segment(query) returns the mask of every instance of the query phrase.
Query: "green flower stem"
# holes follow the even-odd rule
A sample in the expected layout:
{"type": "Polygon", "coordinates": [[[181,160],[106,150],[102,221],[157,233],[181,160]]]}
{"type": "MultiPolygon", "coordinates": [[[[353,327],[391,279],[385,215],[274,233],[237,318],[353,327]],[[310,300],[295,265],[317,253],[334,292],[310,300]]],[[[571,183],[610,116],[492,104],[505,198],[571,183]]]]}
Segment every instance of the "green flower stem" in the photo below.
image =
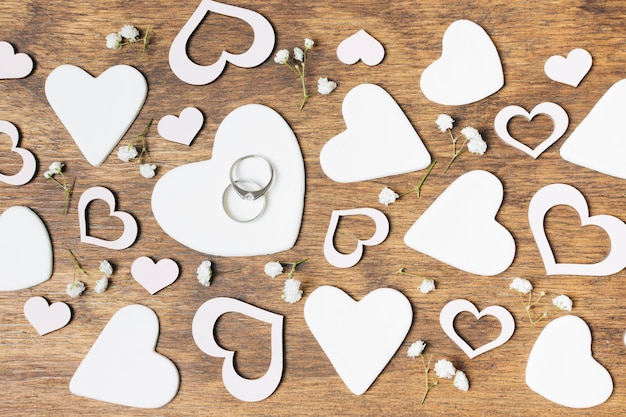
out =
{"type": "Polygon", "coordinates": [[[405,275],[416,278],[422,279],[426,279],[425,277],[421,276],[406,272],[405,269],[407,269],[403,267],[401,268],[394,273],[401,275],[405,275]]]}
{"type": "Polygon", "coordinates": [[[465,145],[468,140],[466,136],[465,139],[462,144],[458,149],[458,151],[456,148],[456,144],[457,138],[453,138],[453,155],[451,159],[447,165],[444,170],[444,174],[446,173],[451,165],[459,155],[463,152],[465,145]]]}
{"type": "Polygon", "coordinates": [[[211,277],[215,277],[219,275],[227,274],[228,273],[239,272],[242,270],[239,268],[235,268],[227,271],[217,272],[212,273],[211,277]]]}
{"type": "Polygon", "coordinates": [[[150,26],[147,26],[145,34],[143,38],[142,37],[143,45],[141,57],[143,59],[145,55],[147,49],[148,43],[148,37],[150,29],[150,26]]]}
{"type": "Polygon", "coordinates": [[[428,363],[427,365],[425,361],[423,355],[420,355],[424,369],[425,375],[425,390],[420,404],[422,404],[423,405],[430,390],[438,384],[437,381],[431,383],[429,380],[429,371],[430,365],[432,358],[432,354],[429,358],[428,363]]]}
{"type": "Polygon", "coordinates": [[[291,265],[291,269],[289,273],[288,274],[288,279],[292,279],[293,275],[294,274],[297,267],[298,266],[303,263],[307,262],[310,258],[305,258],[295,262],[285,262],[279,261],[279,263],[287,265],[291,265]]]}
{"type": "Polygon", "coordinates": [[[543,293],[540,294],[539,298],[532,303],[532,290],[529,294],[528,302],[525,301],[521,293],[518,293],[522,302],[528,318],[531,325],[531,330],[535,330],[535,325],[547,316],[547,313],[543,313],[538,316],[537,319],[533,320],[530,310],[534,305],[538,303],[545,294],[543,293]]]}
{"type": "Polygon", "coordinates": [[[75,266],[74,277],[74,283],[76,280],[76,272],[77,270],[86,275],[89,276],[89,273],[82,267],[77,259],[73,253],[71,249],[67,249],[70,256],[75,266]]]}
{"type": "Polygon", "coordinates": [[[417,198],[420,198],[421,187],[422,187],[426,179],[433,169],[437,162],[437,160],[434,160],[430,165],[425,173],[416,187],[410,190],[403,193],[399,194],[399,197],[402,197],[410,193],[414,192],[417,194],[417,198]]]}

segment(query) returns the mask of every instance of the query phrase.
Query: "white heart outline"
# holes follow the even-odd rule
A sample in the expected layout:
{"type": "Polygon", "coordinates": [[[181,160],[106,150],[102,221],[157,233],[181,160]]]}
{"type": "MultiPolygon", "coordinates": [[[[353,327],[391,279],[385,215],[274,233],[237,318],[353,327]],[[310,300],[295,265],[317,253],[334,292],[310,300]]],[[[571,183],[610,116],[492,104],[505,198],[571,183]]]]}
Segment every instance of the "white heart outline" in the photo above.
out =
{"type": "Polygon", "coordinates": [[[508,341],[514,333],[515,329],[515,322],[513,317],[509,311],[503,307],[494,305],[487,307],[479,312],[476,306],[469,301],[462,299],[457,299],[449,302],[443,307],[440,313],[440,324],[443,330],[450,339],[471,359],[477,356],[502,345],[508,341]],[[500,322],[501,328],[501,332],[497,338],[473,350],[470,345],[462,338],[457,333],[454,326],[454,320],[459,313],[466,312],[472,313],[479,321],[482,317],[489,316],[493,316],[500,322]]]}
{"type": "Polygon", "coordinates": [[[134,260],[131,266],[131,276],[144,288],[152,295],[172,284],[178,279],[180,270],[178,264],[173,260],[169,258],[164,258],[155,263],[150,257],[143,256],[134,260]]]}
{"type": "Polygon", "coordinates": [[[135,242],[138,232],[138,227],[136,219],[129,213],[115,210],[116,206],[115,198],[113,194],[109,189],[99,186],[88,188],[83,192],[78,203],[78,207],[80,230],[80,238],[81,242],[116,250],[120,250],[128,248],[135,242]],[[110,209],[110,216],[119,218],[122,221],[124,228],[122,235],[114,241],[110,241],[94,237],[87,234],[88,226],[86,216],[86,211],[89,204],[93,201],[98,199],[106,202],[110,209]]]}
{"type": "Polygon", "coordinates": [[[360,60],[365,64],[369,66],[376,66],[384,59],[385,53],[383,45],[375,38],[363,29],[362,29],[342,41],[337,48],[337,58],[343,63],[349,65],[355,64],[360,60]]]}
{"type": "Polygon", "coordinates": [[[374,246],[382,243],[387,237],[389,233],[389,222],[385,214],[379,210],[371,208],[356,208],[358,209],[338,210],[333,210],[331,216],[327,232],[324,243],[324,254],[327,261],[332,265],[339,268],[348,268],[357,264],[363,256],[364,246],[374,246]],[[349,254],[340,253],[334,246],[334,238],[339,221],[341,217],[352,216],[361,215],[369,217],[374,221],[376,228],[374,234],[369,238],[365,240],[357,239],[357,245],[354,251],[349,254]]]}
{"type": "Polygon", "coordinates": [[[577,48],[570,51],[566,57],[555,55],[547,59],[544,65],[544,72],[549,78],[557,82],[569,85],[573,87],[577,87],[591,69],[593,60],[591,54],[586,50],[581,48],[577,48]]]}
{"type": "Polygon", "coordinates": [[[574,187],[566,184],[550,184],[540,189],[531,199],[528,210],[529,224],[544,264],[547,275],[561,274],[566,275],[604,276],[611,275],[620,271],[626,267],[626,259],[624,255],[626,251],[626,224],[616,217],[609,215],[595,215],[590,217],[586,199],[580,191],[574,187]],[[581,226],[594,225],[603,229],[607,234],[610,240],[611,250],[605,259],[597,263],[589,264],[556,263],[555,257],[545,232],[544,225],[545,216],[549,210],[558,205],[568,205],[576,210],[581,220],[581,226]]]}
{"type": "Polygon", "coordinates": [[[494,128],[497,135],[507,144],[529,155],[535,159],[559,139],[563,136],[567,129],[569,124],[569,118],[565,110],[557,104],[550,102],[544,102],[537,105],[528,113],[524,108],[514,105],[503,108],[496,116],[494,120],[494,128]],[[553,122],[553,130],[550,136],[533,149],[514,138],[508,133],[508,124],[511,119],[517,116],[524,116],[530,123],[536,115],[543,114],[551,118],[553,122]]]}
{"type": "Polygon", "coordinates": [[[0,173],[0,181],[12,185],[19,186],[28,183],[36,173],[37,165],[35,157],[30,151],[24,148],[18,147],[20,136],[16,126],[10,122],[1,120],[0,123],[0,133],[5,133],[11,138],[12,144],[11,152],[17,153],[22,159],[23,164],[19,172],[13,175],[7,175],[0,173]]]}
{"type": "Polygon", "coordinates": [[[171,45],[169,53],[169,64],[174,74],[184,82],[193,85],[202,85],[209,84],[220,76],[228,62],[240,67],[249,68],[257,66],[264,62],[272,52],[275,42],[275,34],[271,23],[263,16],[255,11],[210,0],[202,0],[190,18],[177,35],[171,45]],[[233,54],[223,50],[217,62],[207,66],[202,66],[195,63],[190,59],[187,53],[187,42],[209,11],[243,20],[252,28],[254,39],[252,44],[248,50],[240,54],[233,54]]]}
{"type": "Polygon", "coordinates": [[[171,115],[164,116],[158,121],[157,129],[160,136],[169,141],[189,146],[201,129],[204,123],[204,116],[200,110],[194,107],[187,107],[181,111],[179,116],[171,115]]]}
{"type": "Polygon", "coordinates": [[[219,358],[224,358],[222,369],[222,379],[227,390],[235,397],[243,401],[252,402],[260,401],[270,396],[276,389],[282,380],[283,366],[283,316],[259,308],[236,299],[225,297],[216,297],[205,302],[195,313],[192,324],[192,335],[197,346],[207,354],[219,358]],[[231,312],[240,313],[271,325],[271,360],[270,365],[265,375],[256,379],[247,379],[238,374],[234,365],[234,357],[236,352],[225,350],[215,340],[214,330],[217,320],[224,314],[231,312]]]}
{"type": "Polygon", "coordinates": [[[37,331],[42,336],[46,334],[65,327],[71,319],[72,315],[71,310],[67,304],[63,302],[56,302],[50,305],[44,297],[35,296],[28,299],[23,308],[25,317],[37,331]]]}
{"type": "Polygon", "coordinates": [[[0,44],[0,60],[3,64],[0,68],[0,79],[18,79],[27,77],[32,72],[34,65],[32,58],[28,54],[22,53],[16,53],[13,45],[3,40],[0,44]]]}

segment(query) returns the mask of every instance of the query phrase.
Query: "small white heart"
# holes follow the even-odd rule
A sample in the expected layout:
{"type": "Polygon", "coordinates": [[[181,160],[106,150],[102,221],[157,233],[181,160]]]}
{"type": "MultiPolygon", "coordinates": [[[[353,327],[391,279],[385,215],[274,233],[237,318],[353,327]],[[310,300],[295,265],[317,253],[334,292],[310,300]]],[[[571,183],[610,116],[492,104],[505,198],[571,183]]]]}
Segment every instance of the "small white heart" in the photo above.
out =
{"type": "Polygon", "coordinates": [[[545,62],[544,69],[547,76],[552,80],[572,86],[577,87],[592,67],[592,57],[589,52],[581,48],[577,48],[569,52],[567,58],[559,55],[552,56],[545,62]]]}
{"type": "Polygon", "coordinates": [[[22,162],[22,166],[19,172],[13,175],[5,175],[0,172],[0,181],[4,182],[11,185],[23,185],[29,182],[35,174],[37,167],[35,156],[28,150],[23,148],[18,147],[19,139],[19,133],[16,127],[12,123],[5,121],[0,121],[0,133],[6,133],[11,138],[12,144],[11,151],[20,155],[22,162]]]}
{"type": "Polygon", "coordinates": [[[156,263],[148,257],[143,256],[135,260],[131,266],[131,274],[136,281],[149,292],[153,295],[162,289],[170,285],[177,280],[179,273],[179,268],[176,262],[169,258],[161,259],[156,263]]]}
{"type": "Polygon", "coordinates": [[[363,29],[342,41],[337,48],[337,55],[340,61],[345,64],[351,65],[356,63],[360,60],[368,66],[374,66],[379,64],[384,59],[385,51],[382,44],[363,29]]]}
{"type": "Polygon", "coordinates": [[[193,107],[189,107],[182,110],[179,117],[172,115],[167,115],[160,119],[158,126],[158,132],[166,140],[186,145],[190,145],[202,127],[204,121],[204,117],[201,111],[193,107]]]}
{"type": "Polygon", "coordinates": [[[34,66],[32,58],[28,55],[24,53],[16,53],[12,45],[8,42],[2,41],[0,44],[0,79],[17,79],[27,77],[32,71],[34,66]]]}
{"type": "Polygon", "coordinates": [[[27,319],[40,335],[44,335],[51,332],[62,328],[68,324],[72,316],[71,311],[68,305],[62,302],[56,302],[51,305],[42,297],[30,297],[24,305],[24,313],[27,319]]]}

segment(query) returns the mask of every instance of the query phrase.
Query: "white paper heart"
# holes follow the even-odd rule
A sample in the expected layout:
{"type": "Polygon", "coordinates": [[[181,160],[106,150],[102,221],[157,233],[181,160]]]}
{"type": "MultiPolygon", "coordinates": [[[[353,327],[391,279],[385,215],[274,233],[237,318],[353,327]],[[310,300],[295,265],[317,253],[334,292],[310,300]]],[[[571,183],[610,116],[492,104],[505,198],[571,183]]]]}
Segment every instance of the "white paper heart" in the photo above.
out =
{"type": "Polygon", "coordinates": [[[458,299],[446,304],[440,313],[440,324],[447,336],[459,346],[467,355],[471,359],[481,354],[500,346],[508,341],[514,333],[515,327],[514,319],[510,312],[501,306],[490,306],[479,312],[475,305],[466,300],[458,299]],[[457,333],[454,326],[454,321],[457,315],[463,312],[468,312],[474,315],[478,319],[487,316],[493,316],[498,320],[501,326],[501,331],[498,337],[492,341],[474,349],[462,338],[457,333]]]}
{"type": "Polygon", "coordinates": [[[201,111],[193,107],[189,107],[182,110],[179,117],[172,115],[167,115],[160,119],[158,126],[158,132],[166,140],[186,145],[190,145],[202,127],[204,121],[204,117],[201,111]]]}
{"type": "Polygon", "coordinates": [[[169,63],[172,70],[177,77],[188,84],[197,85],[209,84],[220,76],[228,62],[241,67],[248,68],[257,66],[264,62],[273,51],[275,40],[275,33],[269,21],[262,15],[254,11],[210,0],[202,0],[197,8],[171,44],[169,55],[169,63]],[[187,44],[189,39],[210,11],[219,14],[240,19],[246,22],[251,27],[254,38],[253,42],[249,49],[237,55],[223,50],[217,62],[207,66],[202,66],[192,62],[187,53],[187,44]]]}
{"type": "Polygon", "coordinates": [[[62,302],[56,302],[51,305],[42,297],[30,297],[24,305],[24,313],[26,317],[31,324],[37,331],[42,336],[53,331],[63,328],[70,320],[72,315],[69,306],[62,302]]]}
{"type": "Polygon", "coordinates": [[[51,277],[53,268],[53,256],[51,240],[47,228],[37,214],[27,207],[15,206],[6,210],[0,217],[0,291],[14,291],[32,287],[46,281],[51,277]]]}
{"type": "Polygon", "coordinates": [[[46,81],[45,92],[49,103],[89,163],[95,167],[102,164],[127,131],[143,106],[147,93],[147,83],[141,72],[127,65],[117,65],[109,68],[96,78],[93,77],[82,69],[72,65],[61,65],[51,72],[46,81]]]}
{"type": "Polygon", "coordinates": [[[431,158],[421,139],[396,101],[381,87],[371,84],[360,84],[347,93],[343,101],[342,110],[347,129],[327,142],[322,149],[320,155],[320,164],[325,174],[334,181],[345,183],[368,180],[420,170],[429,166],[431,158]]]}
{"type": "Polygon", "coordinates": [[[32,58],[28,55],[24,53],[16,53],[12,45],[8,42],[2,41],[0,44],[0,79],[17,79],[27,77],[32,71],[34,66],[32,58]]]}
{"type": "Polygon", "coordinates": [[[337,49],[337,56],[341,62],[350,65],[357,63],[360,60],[368,66],[374,66],[379,64],[384,59],[385,51],[382,44],[363,29],[347,38],[340,43],[337,49]]]}
{"type": "Polygon", "coordinates": [[[304,315],[307,325],[342,380],[354,395],[361,395],[369,388],[391,359],[403,341],[411,326],[413,313],[410,301],[401,293],[391,288],[381,288],[371,292],[357,302],[343,291],[335,287],[321,286],[310,294],[305,304],[304,315]]]}
{"type": "Polygon", "coordinates": [[[18,147],[20,137],[17,128],[11,123],[7,121],[0,121],[0,133],[5,133],[11,138],[12,144],[11,151],[20,155],[22,162],[22,166],[19,172],[11,176],[0,173],[0,181],[4,182],[11,185],[23,185],[27,183],[32,179],[36,172],[37,165],[35,157],[29,150],[18,147]]]}
{"type": "Polygon", "coordinates": [[[472,103],[483,99],[497,92],[504,84],[504,78],[502,66],[497,49],[484,29],[472,21],[466,20],[457,20],[448,27],[443,36],[441,57],[426,68],[423,72],[420,80],[420,84],[423,94],[430,100],[437,103],[447,105],[462,105],[472,103]]]}
{"type": "Polygon", "coordinates": [[[101,401],[137,408],[159,408],[170,402],[178,392],[180,378],[177,368],[169,359],[155,351],[159,333],[159,324],[157,316],[150,308],[140,305],[129,305],[119,310],[109,321],[72,377],[69,387],[72,394],[101,401]]]}
{"type": "MultiPolygon", "coordinates": [[[[154,187],[152,198],[152,211],[161,228],[171,237],[188,247],[203,253],[221,256],[250,256],[275,253],[290,249],[295,244],[300,228],[304,204],[305,176],[303,159],[297,140],[292,130],[280,115],[268,107],[256,104],[238,107],[223,120],[216,133],[211,159],[181,166],[165,174],[154,187]],[[232,165],[237,159],[247,155],[258,155],[267,160],[274,167],[274,180],[266,196],[265,212],[256,220],[248,223],[239,223],[229,217],[224,210],[223,197],[225,190],[230,183],[229,172],[232,165]]],[[[239,169],[241,178],[253,180],[267,174],[266,170],[259,171],[258,166],[254,167],[241,164],[239,169]]],[[[240,204],[250,203],[239,199],[240,204]]]]}
{"type": "Polygon", "coordinates": [[[560,148],[560,156],[567,161],[599,172],[626,180],[626,165],[623,157],[626,153],[626,133],[615,130],[615,120],[621,120],[623,116],[623,110],[626,105],[626,79],[619,81],[609,88],[560,148]]]}
{"type": "Polygon", "coordinates": [[[535,392],[547,399],[560,405],[573,408],[589,408],[602,404],[611,396],[613,389],[612,378],[606,369],[593,358],[591,350],[592,337],[589,327],[580,317],[569,315],[554,319],[544,328],[535,343],[529,356],[526,371],[526,384],[535,392]]]}
{"type": "Polygon", "coordinates": [[[134,279],[152,295],[175,282],[179,275],[179,268],[176,262],[169,258],[161,259],[156,263],[148,257],[142,256],[134,261],[131,266],[131,274],[134,279]]]}
{"type": "Polygon", "coordinates": [[[529,224],[544,263],[546,274],[551,275],[557,274],[570,275],[605,276],[619,272],[626,267],[626,224],[616,217],[608,215],[596,215],[590,217],[587,203],[583,195],[574,187],[564,184],[551,184],[540,189],[531,200],[528,211],[529,224]],[[544,219],[548,211],[556,205],[566,205],[575,209],[580,217],[582,226],[593,225],[600,227],[607,233],[610,240],[611,249],[606,258],[598,263],[588,264],[557,263],[544,229],[544,219]]]}
{"type": "Polygon", "coordinates": [[[405,235],[404,241],[407,246],[457,268],[473,274],[488,276],[496,275],[506,270],[514,260],[516,247],[511,233],[495,219],[503,198],[503,188],[499,179],[488,171],[476,170],[467,173],[456,179],[431,205],[418,219],[405,235]],[[463,216],[471,221],[453,222],[449,220],[458,217],[459,210],[463,210],[463,216]]]}
{"type": "Polygon", "coordinates": [[[520,106],[509,106],[502,109],[496,116],[494,123],[494,127],[497,134],[504,142],[529,155],[535,159],[562,136],[566,132],[569,122],[568,115],[562,107],[554,103],[548,102],[543,102],[534,107],[529,113],[520,106]],[[508,133],[508,124],[511,119],[517,116],[521,116],[525,118],[530,122],[536,115],[544,114],[552,119],[554,125],[552,134],[540,144],[533,149],[514,138],[508,133]]]}
{"type": "Polygon", "coordinates": [[[91,187],[83,192],[79,201],[78,208],[81,242],[109,248],[109,249],[120,250],[128,248],[135,242],[138,232],[138,227],[137,222],[131,214],[121,211],[116,211],[116,202],[113,193],[105,187],[91,187]],[[123,231],[119,238],[113,241],[110,241],[95,237],[88,234],[89,230],[87,216],[87,209],[89,204],[93,201],[98,199],[106,202],[110,209],[110,216],[118,218],[122,221],[123,231]]]}
{"type": "Polygon", "coordinates": [[[235,299],[223,297],[216,297],[204,303],[197,311],[193,319],[192,330],[194,340],[200,349],[208,355],[224,359],[222,370],[222,377],[226,388],[234,396],[243,401],[254,402],[262,400],[268,397],[276,390],[282,378],[283,366],[283,316],[267,311],[235,299]],[[271,361],[268,370],[263,376],[253,380],[241,377],[235,369],[234,360],[235,352],[226,350],[219,346],[215,338],[214,330],[217,320],[224,314],[229,312],[240,313],[271,325],[271,361]]]}
{"type": "Polygon", "coordinates": [[[545,62],[544,69],[547,76],[552,80],[572,86],[577,87],[592,67],[592,57],[590,53],[583,49],[578,48],[569,52],[567,58],[558,55],[552,56],[545,62]]]}

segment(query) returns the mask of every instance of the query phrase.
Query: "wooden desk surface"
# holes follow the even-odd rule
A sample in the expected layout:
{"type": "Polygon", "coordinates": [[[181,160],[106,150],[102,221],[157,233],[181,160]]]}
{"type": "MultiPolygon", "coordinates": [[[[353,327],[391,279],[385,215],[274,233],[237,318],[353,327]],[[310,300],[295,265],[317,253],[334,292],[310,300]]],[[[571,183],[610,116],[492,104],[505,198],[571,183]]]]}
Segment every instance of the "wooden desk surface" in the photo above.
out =
{"type": "MultiPolygon", "coordinates": [[[[28,290],[0,293],[0,378],[4,384],[0,415],[117,415],[121,416],[260,415],[274,416],[365,415],[621,415],[626,405],[626,348],[622,339],[626,325],[626,271],[605,277],[547,276],[526,218],[529,200],[541,187],[553,183],[571,184],[585,195],[592,214],[610,214],[626,220],[625,182],[569,163],[558,155],[563,138],[535,160],[504,144],[494,133],[493,120],[500,108],[514,104],[530,109],[542,101],[556,101],[571,117],[566,139],[606,90],[625,75],[626,3],[615,1],[397,1],[388,3],[372,0],[323,2],[239,0],[236,5],[258,11],[270,20],[277,34],[275,49],[291,49],[308,36],[317,42],[310,54],[308,84],[312,90],[318,77],[327,76],[340,84],[332,95],[312,97],[303,112],[298,111],[300,88],[296,76],[270,59],[253,70],[229,66],[217,81],[202,87],[182,83],[167,65],[170,44],[200,1],[67,1],[5,0],[0,3],[0,37],[34,58],[37,67],[28,78],[0,82],[0,118],[19,126],[23,146],[35,152],[39,166],[35,179],[23,187],[0,185],[0,209],[25,204],[39,214],[50,231],[54,248],[54,273],[49,281],[28,290]],[[305,209],[299,239],[291,250],[270,257],[210,257],[187,248],[167,236],[152,217],[150,198],[155,181],[177,166],[210,158],[216,129],[227,114],[247,103],[261,103],[279,111],[297,135],[307,169],[305,209]],[[149,151],[158,166],[156,179],[140,178],[136,165],[121,163],[113,152],[101,167],[89,166],[51,109],[44,94],[45,78],[60,64],[76,64],[96,76],[113,64],[132,64],[144,74],[150,87],[147,101],[122,143],[140,133],[149,119],[177,113],[187,105],[202,109],[206,121],[198,137],[189,148],[162,140],[154,127],[148,132],[149,151]],[[334,183],[320,170],[319,153],[325,142],[345,129],[340,107],[345,94],[360,83],[378,83],[395,98],[420,135],[433,158],[440,161],[423,186],[421,199],[408,196],[385,208],[376,199],[384,185],[399,191],[416,186],[423,171],[353,184],[334,183]],[[302,311],[307,296],[320,285],[336,285],[358,300],[379,286],[402,290],[414,307],[414,322],[404,343],[369,390],[355,397],[341,381],[305,324],[302,311]],[[424,210],[457,176],[474,169],[486,169],[502,179],[505,195],[497,219],[513,234],[518,249],[512,267],[496,277],[482,277],[461,271],[412,250],[403,243],[404,234],[424,210]],[[157,312],[161,331],[156,350],[172,360],[181,373],[179,394],[161,410],[141,410],[103,403],[72,395],[67,387],[73,374],[110,317],[123,306],[137,302],[157,312]],[[564,292],[575,301],[573,313],[587,321],[593,334],[593,355],[612,375],[615,390],[607,402],[589,410],[573,410],[553,404],[530,390],[524,380],[527,357],[538,333],[531,331],[518,296],[507,287],[516,275],[531,280],[538,291],[548,292],[535,312],[547,311],[550,319],[564,315],[552,307],[549,298],[564,292]],[[221,360],[202,354],[191,337],[191,321],[200,304],[216,296],[233,297],[285,316],[285,369],[279,389],[263,402],[245,403],[232,397],[221,382],[221,360]],[[491,35],[504,65],[505,85],[498,93],[473,105],[447,107],[429,102],[418,87],[421,71],[440,55],[442,33],[452,21],[464,18],[477,22],[491,35]],[[470,361],[442,331],[437,320],[442,306],[456,298],[468,299],[481,308],[497,303],[514,313],[517,329],[510,342],[470,361]],[[330,266],[323,256],[323,243],[331,210],[375,206],[388,216],[392,229],[385,243],[367,249],[361,263],[346,270],[330,266]],[[77,204],[81,193],[91,186],[106,186],[115,192],[120,209],[130,211],[140,222],[138,241],[127,250],[117,251],[80,243],[77,204]],[[432,389],[425,405],[419,405],[424,383],[420,362],[406,358],[406,348],[417,339],[425,339],[434,358],[448,358],[467,373],[472,385],[467,394],[445,385],[432,389]],[[463,154],[445,175],[442,169],[450,155],[450,143],[433,122],[442,111],[456,118],[459,127],[470,125],[480,130],[490,147],[484,156],[463,154]],[[74,317],[68,326],[41,338],[23,316],[24,301],[35,295],[70,304],[74,317]],[[116,266],[109,291],[70,299],[64,291],[74,272],[66,249],[72,248],[85,267],[96,268],[102,258],[116,266]],[[132,261],[144,255],[157,259],[172,257],[182,269],[179,280],[152,297],[129,276],[132,261]],[[547,57],[579,47],[592,52],[593,67],[577,89],[546,78],[542,67],[547,57]],[[379,66],[343,65],[336,58],[336,45],[362,27],[383,43],[387,56],[379,66]],[[280,300],[283,278],[270,279],[262,271],[270,259],[292,260],[311,257],[295,274],[303,283],[304,299],[293,305],[280,300]],[[107,50],[104,37],[127,23],[152,30],[147,55],[141,60],[139,49],[107,50]],[[64,161],[68,178],[77,177],[69,214],[62,215],[63,191],[42,176],[52,161],[64,161]],[[202,260],[211,259],[217,272],[241,267],[241,273],[217,276],[208,289],[197,284],[195,270],[202,260]],[[420,295],[418,279],[393,274],[401,267],[436,280],[436,292],[420,295]]],[[[582,227],[574,210],[563,206],[548,213],[546,230],[560,262],[597,262],[606,255],[610,242],[598,227],[582,227]]],[[[237,369],[246,377],[260,377],[269,366],[269,328],[231,313],[219,321],[217,337],[224,346],[238,351],[237,369]]],[[[222,49],[243,52],[252,40],[252,31],[241,21],[213,14],[207,17],[189,44],[189,54],[202,65],[214,62],[222,49]]],[[[336,242],[340,250],[351,251],[356,238],[371,235],[371,225],[351,219],[341,223],[336,242]]],[[[107,217],[107,207],[96,202],[90,210],[94,235],[115,239],[120,225],[107,217]]],[[[492,339],[498,331],[491,321],[462,320],[472,331],[461,332],[476,345],[492,339]]],[[[549,119],[540,119],[529,128],[522,122],[512,124],[514,134],[536,136],[535,145],[552,130],[549,119]]],[[[17,172],[16,160],[5,152],[0,155],[1,172],[17,172]]],[[[468,222],[462,204],[452,222],[468,222]]],[[[615,120],[614,133],[624,135],[624,120],[615,120]]]]}

